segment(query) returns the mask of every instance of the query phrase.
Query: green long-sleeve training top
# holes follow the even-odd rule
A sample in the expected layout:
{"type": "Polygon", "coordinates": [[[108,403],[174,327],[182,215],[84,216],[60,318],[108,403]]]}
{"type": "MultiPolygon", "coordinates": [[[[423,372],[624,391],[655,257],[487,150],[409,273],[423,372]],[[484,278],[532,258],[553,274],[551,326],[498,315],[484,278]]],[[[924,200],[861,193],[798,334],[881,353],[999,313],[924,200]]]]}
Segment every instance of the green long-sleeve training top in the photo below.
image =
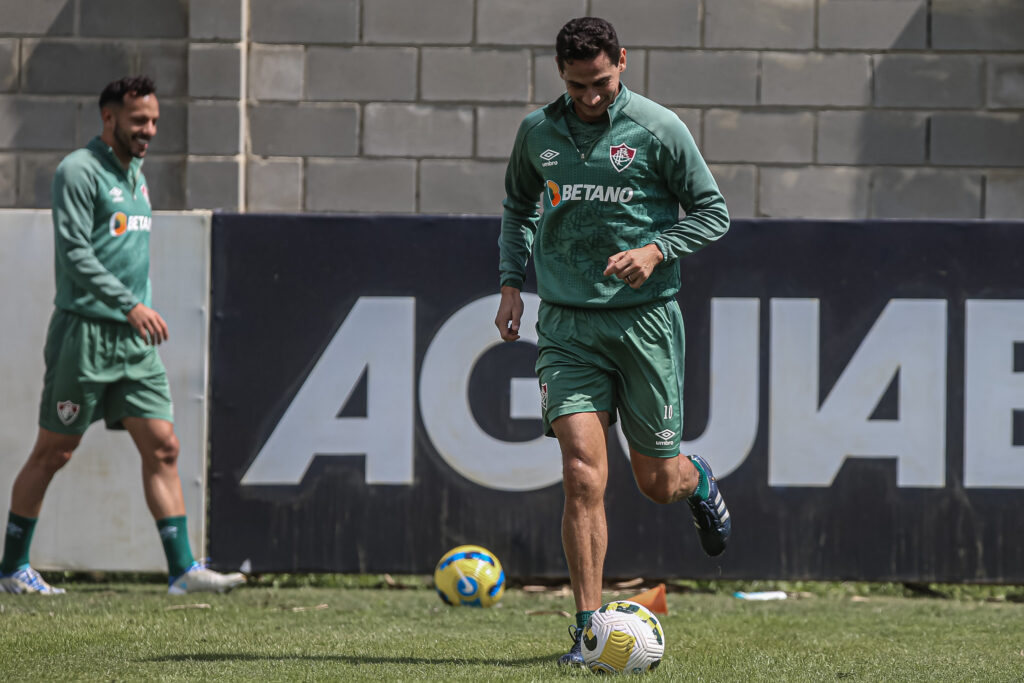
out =
{"type": "Polygon", "coordinates": [[[87,317],[120,321],[126,321],[125,314],[138,303],[151,304],[151,287],[149,279],[149,241],[152,218],[147,186],[141,171],[142,159],[134,158],[126,171],[108,145],[96,136],[84,148],[76,150],[64,158],[58,167],[53,182],[52,214],[55,242],[56,307],[87,317]]]}
{"type": "Polygon", "coordinates": [[[576,307],[629,307],[674,296],[681,285],[677,258],[693,252],[724,235],[730,225],[725,201],[685,124],[673,112],[623,86],[608,111],[609,125],[596,141],[580,150],[571,134],[569,124],[571,100],[567,94],[527,116],[519,128],[505,178],[506,193],[500,239],[500,284],[522,289],[527,261],[532,252],[540,299],[550,303],[576,307]],[[602,275],[612,254],[654,243],[665,257],[648,280],[636,291],[615,277],[602,275]],[[685,218],[679,219],[679,206],[685,211],[685,218]],[[537,211],[543,194],[543,213],[537,211]]]}

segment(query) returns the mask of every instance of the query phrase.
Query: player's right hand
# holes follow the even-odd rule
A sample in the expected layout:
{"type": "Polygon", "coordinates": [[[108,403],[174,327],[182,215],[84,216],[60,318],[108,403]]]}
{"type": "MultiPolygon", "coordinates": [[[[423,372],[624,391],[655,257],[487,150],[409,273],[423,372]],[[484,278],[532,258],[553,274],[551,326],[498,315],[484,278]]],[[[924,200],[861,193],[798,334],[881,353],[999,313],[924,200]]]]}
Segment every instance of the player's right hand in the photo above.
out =
{"type": "Polygon", "coordinates": [[[149,345],[155,345],[161,343],[169,338],[168,326],[161,316],[153,309],[139,303],[132,308],[126,315],[128,322],[149,345]]]}
{"type": "Polygon", "coordinates": [[[518,333],[524,306],[519,289],[504,285],[501,289],[501,298],[498,311],[495,319],[495,323],[503,340],[508,342],[518,340],[520,335],[518,333]]]}

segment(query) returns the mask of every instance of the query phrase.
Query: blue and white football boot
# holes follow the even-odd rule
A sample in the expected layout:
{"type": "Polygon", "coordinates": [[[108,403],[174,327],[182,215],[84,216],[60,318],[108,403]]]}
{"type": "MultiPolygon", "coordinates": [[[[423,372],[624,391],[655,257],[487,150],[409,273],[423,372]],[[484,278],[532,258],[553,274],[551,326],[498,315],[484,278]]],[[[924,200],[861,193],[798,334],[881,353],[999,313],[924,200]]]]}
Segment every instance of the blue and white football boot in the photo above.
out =
{"type": "Polygon", "coordinates": [[[731,531],[730,515],[709,464],[699,455],[688,456],[697,468],[705,473],[709,484],[709,495],[704,501],[693,495],[687,500],[693,514],[699,539],[705,553],[710,556],[717,556],[725,550],[731,531]]]}
{"type": "Polygon", "coordinates": [[[41,577],[39,573],[29,565],[9,574],[0,574],[0,592],[20,594],[60,595],[65,593],[64,589],[54,587],[50,585],[41,577]]]}
{"type": "Polygon", "coordinates": [[[562,666],[585,668],[585,664],[581,649],[583,631],[574,625],[568,627],[569,633],[573,640],[573,645],[567,653],[559,657],[558,664],[562,666]]]}

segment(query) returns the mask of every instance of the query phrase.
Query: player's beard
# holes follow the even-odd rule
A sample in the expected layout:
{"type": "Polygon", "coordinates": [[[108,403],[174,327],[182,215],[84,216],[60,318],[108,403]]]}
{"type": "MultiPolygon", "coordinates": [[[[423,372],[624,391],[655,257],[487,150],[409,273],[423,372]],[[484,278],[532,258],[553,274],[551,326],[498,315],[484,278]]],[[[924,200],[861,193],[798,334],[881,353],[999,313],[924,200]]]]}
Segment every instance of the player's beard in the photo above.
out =
{"type": "Polygon", "coordinates": [[[122,128],[116,121],[113,136],[116,143],[126,152],[131,156],[137,158],[143,158],[148,150],[148,145],[151,140],[140,135],[134,136],[122,128]],[[145,143],[144,146],[137,148],[137,143],[145,143]]]}

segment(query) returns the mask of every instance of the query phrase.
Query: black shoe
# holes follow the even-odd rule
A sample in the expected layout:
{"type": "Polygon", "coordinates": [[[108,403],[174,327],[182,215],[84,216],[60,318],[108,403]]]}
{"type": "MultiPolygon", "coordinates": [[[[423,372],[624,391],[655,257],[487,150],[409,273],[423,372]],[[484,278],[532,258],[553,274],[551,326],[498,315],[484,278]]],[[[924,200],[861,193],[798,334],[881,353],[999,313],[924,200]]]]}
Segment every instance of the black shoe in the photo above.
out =
{"type": "Polygon", "coordinates": [[[687,456],[706,473],[709,483],[709,494],[707,500],[700,500],[693,496],[687,499],[695,520],[695,524],[702,547],[708,556],[717,556],[724,551],[731,532],[731,524],[730,515],[711,469],[705,459],[698,455],[687,456]]]}

